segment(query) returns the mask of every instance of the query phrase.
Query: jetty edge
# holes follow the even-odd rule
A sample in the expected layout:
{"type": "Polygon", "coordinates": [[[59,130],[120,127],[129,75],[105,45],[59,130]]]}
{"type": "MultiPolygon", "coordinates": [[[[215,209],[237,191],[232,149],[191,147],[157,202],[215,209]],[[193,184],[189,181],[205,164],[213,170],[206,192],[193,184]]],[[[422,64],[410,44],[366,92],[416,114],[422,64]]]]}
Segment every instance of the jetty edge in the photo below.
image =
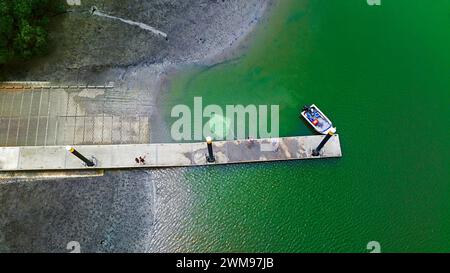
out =
{"type": "Polygon", "coordinates": [[[215,161],[211,163],[208,160],[208,148],[206,142],[184,143],[127,144],[123,145],[84,145],[72,146],[86,158],[95,162],[94,166],[89,166],[67,150],[67,146],[34,146],[12,147],[0,147],[0,172],[11,171],[34,171],[100,169],[130,169],[137,168],[182,167],[264,162],[311,159],[337,158],[342,156],[339,134],[331,137],[318,156],[313,156],[313,152],[323,139],[323,135],[285,137],[260,139],[224,141],[213,141],[212,145],[215,161]]]}

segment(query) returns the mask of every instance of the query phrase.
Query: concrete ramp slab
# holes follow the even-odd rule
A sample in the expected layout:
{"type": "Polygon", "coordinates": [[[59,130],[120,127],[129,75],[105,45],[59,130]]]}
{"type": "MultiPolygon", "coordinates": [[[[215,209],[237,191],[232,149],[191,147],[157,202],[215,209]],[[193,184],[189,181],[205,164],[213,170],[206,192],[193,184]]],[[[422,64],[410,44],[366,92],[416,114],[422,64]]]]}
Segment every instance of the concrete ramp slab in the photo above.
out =
{"type": "Polygon", "coordinates": [[[18,168],[19,162],[20,148],[16,147],[7,147],[3,148],[0,148],[0,170],[17,170],[18,168]]]}

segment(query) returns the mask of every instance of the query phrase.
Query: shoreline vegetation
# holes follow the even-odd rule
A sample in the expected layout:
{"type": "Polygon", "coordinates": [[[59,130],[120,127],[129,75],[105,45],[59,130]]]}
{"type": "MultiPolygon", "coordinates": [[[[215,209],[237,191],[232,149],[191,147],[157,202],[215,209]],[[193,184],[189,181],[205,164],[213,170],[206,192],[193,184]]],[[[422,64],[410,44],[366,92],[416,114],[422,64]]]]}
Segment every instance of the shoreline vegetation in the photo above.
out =
{"type": "Polygon", "coordinates": [[[66,11],[63,0],[17,0],[13,1],[5,0],[0,0],[0,65],[6,68],[10,65],[28,60],[36,56],[43,56],[48,53],[48,28],[52,17],[66,11]]]}

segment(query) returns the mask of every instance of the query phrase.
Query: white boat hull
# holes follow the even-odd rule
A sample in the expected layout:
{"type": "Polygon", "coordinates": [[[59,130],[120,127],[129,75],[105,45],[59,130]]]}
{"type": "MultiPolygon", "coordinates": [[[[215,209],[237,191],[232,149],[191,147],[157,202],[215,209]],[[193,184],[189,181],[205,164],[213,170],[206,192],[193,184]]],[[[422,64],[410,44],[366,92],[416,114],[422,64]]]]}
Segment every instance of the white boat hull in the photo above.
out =
{"type": "Polygon", "coordinates": [[[312,106],[306,107],[302,110],[301,115],[318,133],[325,135],[331,133],[335,134],[334,133],[336,132],[336,128],[334,128],[332,123],[328,117],[314,104],[310,105],[312,106]]]}

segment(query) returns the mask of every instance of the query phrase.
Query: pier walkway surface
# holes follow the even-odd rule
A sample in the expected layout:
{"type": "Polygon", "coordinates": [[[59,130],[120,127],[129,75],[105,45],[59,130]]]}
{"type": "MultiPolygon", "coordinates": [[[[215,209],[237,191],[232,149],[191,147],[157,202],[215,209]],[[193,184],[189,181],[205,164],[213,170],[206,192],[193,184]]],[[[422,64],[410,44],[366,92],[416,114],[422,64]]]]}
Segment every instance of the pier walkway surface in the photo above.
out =
{"type": "Polygon", "coordinates": [[[220,141],[212,142],[216,163],[208,163],[206,159],[207,149],[206,142],[192,143],[152,144],[108,145],[89,145],[75,146],[76,150],[89,159],[93,158],[96,163],[95,167],[87,167],[76,157],[67,151],[65,146],[44,146],[0,147],[0,171],[21,171],[54,170],[106,169],[117,169],[163,167],[182,167],[208,165],[244,163],[273,161],[307,159],[316,159],[342,156],[340,144],[339,135],[334,135],[325,146],[317,157],[312,156],[312,152],[325,136],[316,135],[314,136],[303,136],[250,140],[220,141]],[[135,158],[142,157],[146,163],[137,163],[135,158]]]}

